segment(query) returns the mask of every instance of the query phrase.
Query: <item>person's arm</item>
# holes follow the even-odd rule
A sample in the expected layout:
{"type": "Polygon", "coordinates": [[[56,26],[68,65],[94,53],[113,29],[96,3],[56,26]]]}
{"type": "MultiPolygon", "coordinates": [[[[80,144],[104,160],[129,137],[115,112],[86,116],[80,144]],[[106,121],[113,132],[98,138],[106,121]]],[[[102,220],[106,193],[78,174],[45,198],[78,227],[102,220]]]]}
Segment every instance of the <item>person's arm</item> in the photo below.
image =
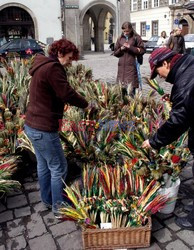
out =
{"type": "Polygon", "coordinates": [[[172,43],[172,36],[170,36],[166,44],[166,47],[169,48],[170,48],[170,44],[172,43]]]}
{"type": "Polygon", "coordinates": [[[162,45],[162,38],[160,37],[157,42],[157,45],[160,46],[162,45]]]}
{"type": "Polygon", "coordinates": [[[188,130],[189,127],[188,116],[187,108],[185,106],[183,102],[179,102],[173,107],[169,118],[157,131],[152,138],[149,139],[149,142],[152,148],[158,149],[171,143],[180,137],[184,132],[188,130]]]}
{"type": "Polygon", "coordinates": [[[143,55],[146,51],[145,46],[144,48],[144,44],[140,36],[135,36],[134,39],[135,39],[135,43],[134,45],[130,45],[127,49],[128,52],[131,53],[135,54],[136,55],[143,55]]]}
{"type": "Polygon", "coordinates": [[[182,35],[183,41],[183,54],[187,53],[186,52],[185,43],[184,37],[182,35]]]}
{"type": "Polygon", "coordinates": [[[114,56],[118,57],[118,58],[124,55],[124,50],[119,41],[121,39],[118,39],[115,46],[114,52],[114,56]]]}
{"type": "Polygon", "coordinates": [[[52,66],[51,70],[49,70],[47,71],[47,75],[48,81],[56,94],[57,97],[61,99],[64,103],[68,103],[71,105],[82,108],[86,108],[88,106],[88,102],[70,86],[67,80],[67,78],[65,70],[59,65],[56,64],[52,66]]]}

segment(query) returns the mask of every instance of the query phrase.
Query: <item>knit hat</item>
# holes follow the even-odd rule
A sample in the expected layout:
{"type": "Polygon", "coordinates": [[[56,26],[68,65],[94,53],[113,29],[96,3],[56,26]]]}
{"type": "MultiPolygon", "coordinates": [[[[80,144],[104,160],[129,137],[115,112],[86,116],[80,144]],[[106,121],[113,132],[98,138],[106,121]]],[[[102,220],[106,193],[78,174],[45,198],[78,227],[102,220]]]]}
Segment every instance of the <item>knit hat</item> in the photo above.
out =
{"type": "Polygon", "coordinates": [[[154,79],[157,75],[156,69],[159,64],[164,61],[173,56],[177,54],[175,51],[173,51],[170,49],[162,47],[163,48],[159,48],[153,51],[149,58],[149,60],[151,71],[151,77],[149,78],[154,79]]]}

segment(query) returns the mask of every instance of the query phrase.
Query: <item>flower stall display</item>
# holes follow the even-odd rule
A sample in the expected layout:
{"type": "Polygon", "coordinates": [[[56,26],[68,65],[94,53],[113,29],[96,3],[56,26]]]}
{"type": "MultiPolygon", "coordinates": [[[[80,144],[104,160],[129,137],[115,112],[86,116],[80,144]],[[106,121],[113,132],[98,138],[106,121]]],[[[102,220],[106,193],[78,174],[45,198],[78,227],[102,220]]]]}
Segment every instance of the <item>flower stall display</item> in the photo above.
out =
{"type": "Polygon", "coordinates": [[[65,193],[70,201],[70,205],[66,202],[63,207],[59,209],[60,213],[64,215],[64,219],[70,219],[75,221],[84,228],[99,228],[102,223],[111,223],[111,228],[115,228],[137,226],[142,226],[146,224],[148,217],[152,214],[156,213],[159,209],[163,207],[168,198],[164,195],[159,195],[158,192],[161,184],[155,180],[148,182],[145,178],[140,176],[133,170],[130,162],[125,162],[123,166],[115,165],[117,166],[105,165],[99,167],[86,165],[83,170],[83,186],[79,186],[79,182],[73,183],[71,187],[66,186],[65,193]]]}
{"type": "Polygon", "coordinates": [[[30,66],[30,61],[24,60],[16,60],[16,59],[8,63],[5,60],[1,62],[4,69],[3,73],[0,77],[0,157],[1,155],[0,164],[0,192],[3,194],[9,191],[13,188],[19,188],[20,184],[16,181],[10,179],[13,173],[17,168],[17,156],[15,156],[17,146],[18,142],[18,137],[23,130],[24,118],[24,114],[27,102],[28,92],[30,77],[28,73],[28,70],[30,66]]]}
{"type": "Polygon", "coordinates": [[[8,193],[12,191],[12,190],[16,190],[20,189],[20,185],[21,186],[19,182],[15,180],[11,180],[11,178],[12,174],[16,171],[17,167],[17,161],[18,157],[16,156],[6,156],[0,158],[0,198],[2,198],[5,193],[8,193]]]}

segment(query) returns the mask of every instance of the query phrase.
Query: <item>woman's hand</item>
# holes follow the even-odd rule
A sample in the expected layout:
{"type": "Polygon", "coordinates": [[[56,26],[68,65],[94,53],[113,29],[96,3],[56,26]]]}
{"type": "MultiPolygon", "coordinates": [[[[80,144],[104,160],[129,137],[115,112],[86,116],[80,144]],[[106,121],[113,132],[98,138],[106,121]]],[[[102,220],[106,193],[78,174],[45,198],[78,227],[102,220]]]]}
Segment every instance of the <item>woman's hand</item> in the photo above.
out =
{"type": "Polygon", "coordinates": [[[151,148],[151,146],[149,142],[149,140],[145,140],[142,145],[142,148],[151,148]]]}
{"type": "Polygon", "coordinates": [[[126,48],[127,47],[123,46],[121,47],[121,51],[124,50],[126,50],[126,48]]]}
{"type": "Polygon", "coordinates": [[[126,42],[122,45],[126,48],[130,48],[130,44],[126,42]]]}

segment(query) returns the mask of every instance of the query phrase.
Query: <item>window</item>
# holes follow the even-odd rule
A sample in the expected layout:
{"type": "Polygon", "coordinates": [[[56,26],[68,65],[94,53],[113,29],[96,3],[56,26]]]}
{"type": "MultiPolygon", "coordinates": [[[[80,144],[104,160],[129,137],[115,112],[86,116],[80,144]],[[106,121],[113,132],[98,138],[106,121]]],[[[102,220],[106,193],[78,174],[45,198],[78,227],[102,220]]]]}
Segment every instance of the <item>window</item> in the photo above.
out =
{"type": "Polygon", "coordinates": [[[170,4],[174,4],[178,3],[178,0],[169,0],[169,4],[172,5],[170,4]]]}
{"type": "Polygon", "coordinates": [[[131,23],[132,25],[133,30],[137,31],[136,30],[136,23],[131,23]]]}
{"type": "Polygon", "coordinates": [[[137,0],[132,0],[131,3],[131,11],[137,11],[138,7],[137,9],[137,0]]]}
{"type": "Polygon", "coordinates": [[[141,22],[140,25],[141,30],[140,28],[141,31],[141,36],[146,36],[146,22],[141,22]]]}
{"type": "Polygon", "coordinates": [[[142,9],[148,9],[148,0],[142,0],[142,9]]]}
{"type": "Polygon", "coordinates": [[[158,21],[152,21],[152,33],[153,37],[154,35],[158,35],[158,21]]]}
{"type": "Polygon", "coordinates": [[[152,0],[152,7],[154,8],[159,7],[159,0],[152,0]]]}

